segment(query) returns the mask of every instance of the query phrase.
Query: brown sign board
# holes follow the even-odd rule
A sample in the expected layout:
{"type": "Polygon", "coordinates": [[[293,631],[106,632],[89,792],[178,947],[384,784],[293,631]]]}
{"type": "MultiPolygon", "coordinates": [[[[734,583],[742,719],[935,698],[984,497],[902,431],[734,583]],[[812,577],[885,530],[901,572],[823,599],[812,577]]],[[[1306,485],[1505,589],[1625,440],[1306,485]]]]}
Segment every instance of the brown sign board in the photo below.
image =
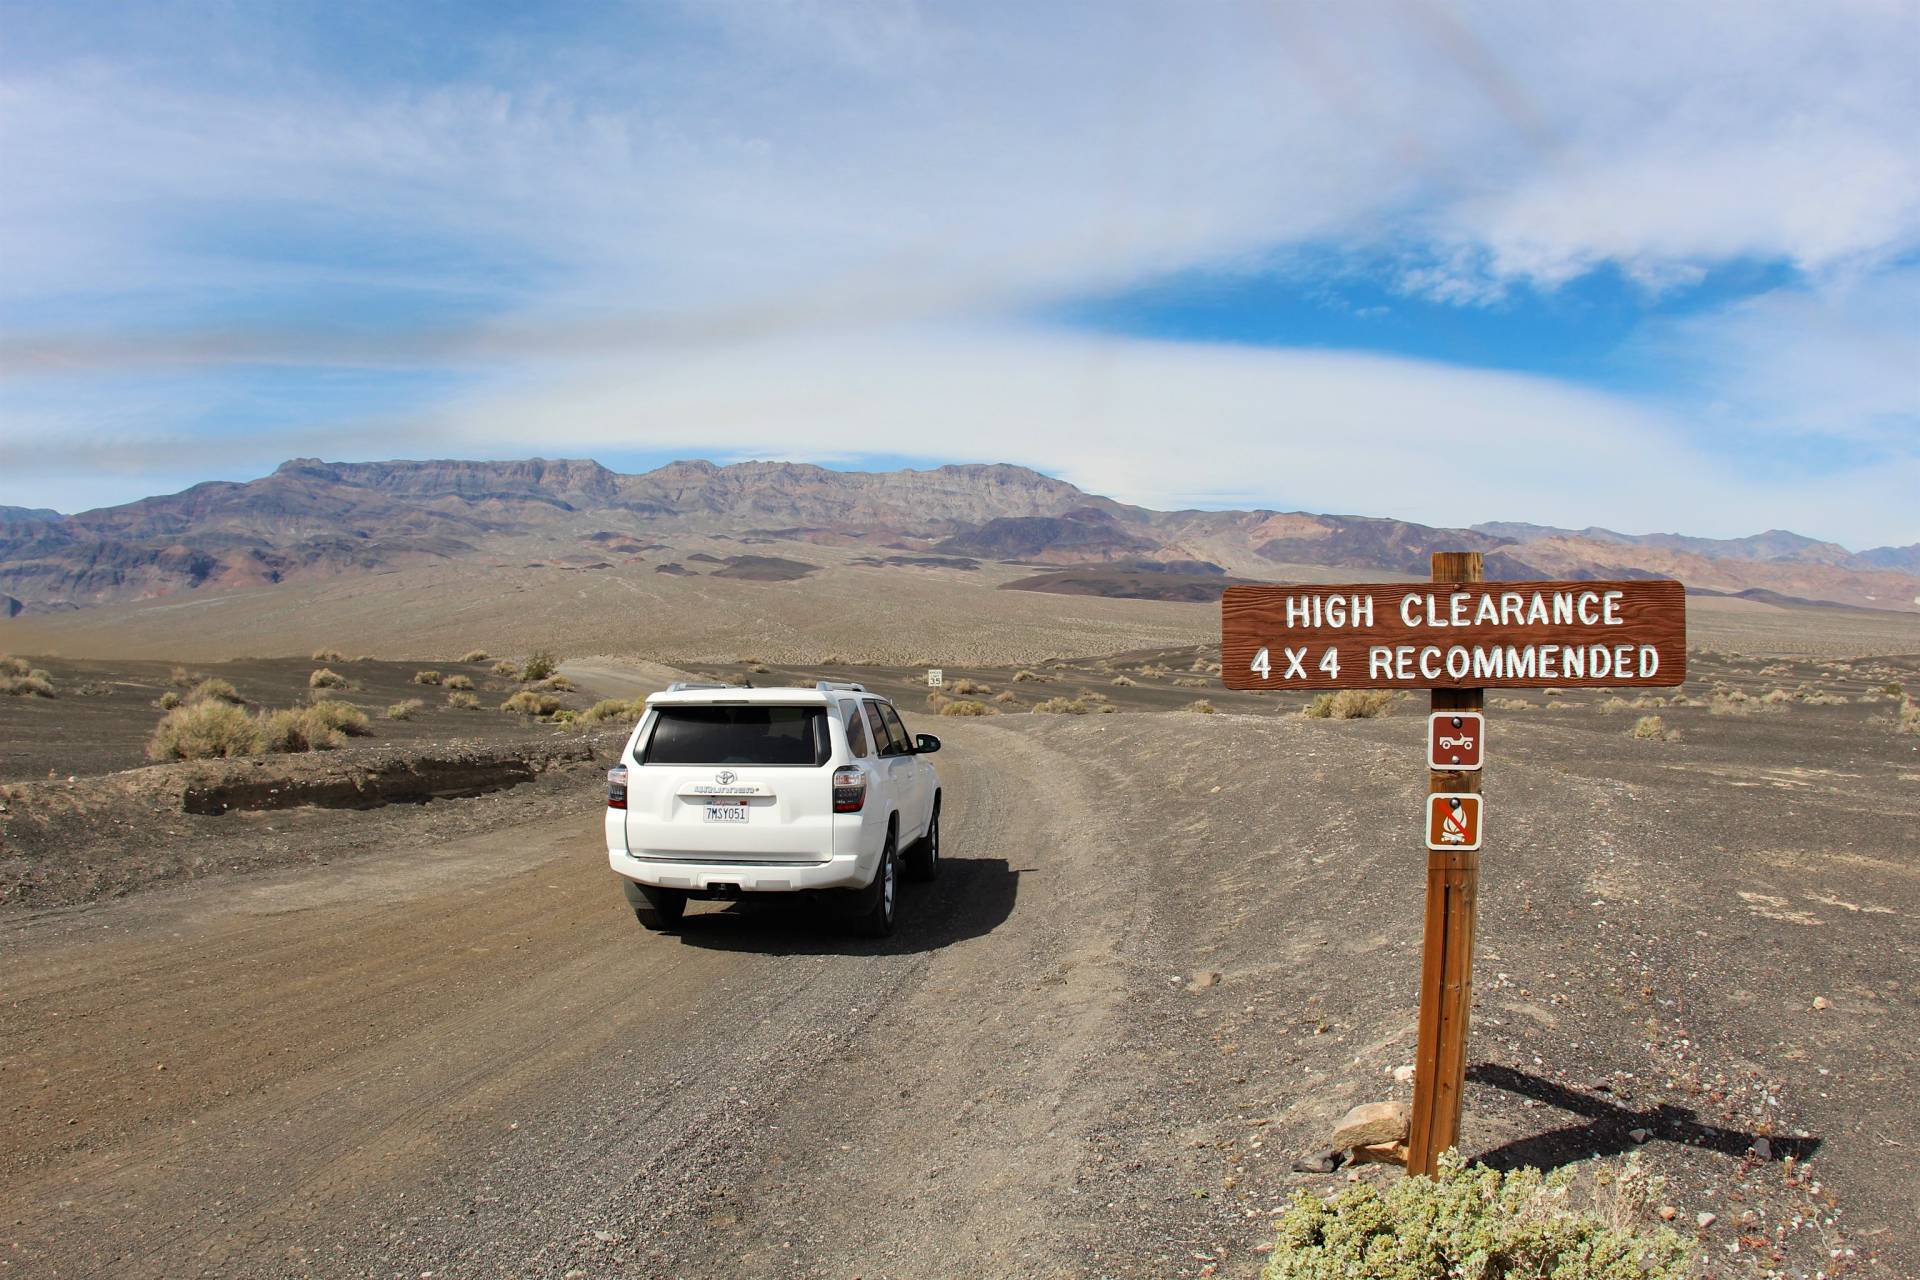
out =
{"type": "Polygon", "coordinates": [[[1470,852],[1480,849],[1482,841],[1482,797],[1476,793],[1432,793],[1427,798],[1427,846],[1429,850],[1470,852]]]}
{"type": "Polygon", "coordinates": [[[1672,580],[1244,585],[1227,588],[1222,600],[1222,678],[1227,687],[1240,690],[1402,689],[1672,686],[1685,682],[1686,622],[1684,587],[1672,580]]]}
{"type": "Polygon", "coordinates": [[[1478,711],[1459,709],[1432,712],[1429,716],[1429,770],[1448,772],[1469,772],[1481,770],[1484,760],[1485,732],[1485,715],[1478,711]]]}

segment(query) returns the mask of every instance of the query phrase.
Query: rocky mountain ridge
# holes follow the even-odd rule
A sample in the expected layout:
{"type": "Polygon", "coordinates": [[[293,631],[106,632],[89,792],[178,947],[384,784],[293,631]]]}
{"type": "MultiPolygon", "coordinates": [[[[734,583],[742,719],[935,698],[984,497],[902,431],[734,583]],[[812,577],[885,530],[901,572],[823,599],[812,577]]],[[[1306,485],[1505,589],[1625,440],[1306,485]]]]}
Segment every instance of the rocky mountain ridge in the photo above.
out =
{"type": "Polygon", "coordinates": [[[348,574],[384,572],[431,560],[488,562],[510,544],[563,560],[568,550],[668,560],[674,538],[726,537],[756,542],[804,542],[1046,566],[1196,564],[1242,579],[1285,579],[1290,565],[1421,574],[1435,549],[1485,551],[1490,578],[1675,576],[1699,588],[1920,612],[1920,546],[1860,553],[1777,530],[1736,541],[1499,523],[1451,530],[1374,517],[1267,511],[1153,511],[1118,503],[1030,469],[1006,464],[951,465],[925,470],[850,473],[799,463],[679,461],[639,475],[618,473],[590,460],[332,462],[296,458],[256,481],[203,483],[178,493],[68,516],[37,509],[0,508],[0,602],[8,613],[39,612],[348,574]]]}

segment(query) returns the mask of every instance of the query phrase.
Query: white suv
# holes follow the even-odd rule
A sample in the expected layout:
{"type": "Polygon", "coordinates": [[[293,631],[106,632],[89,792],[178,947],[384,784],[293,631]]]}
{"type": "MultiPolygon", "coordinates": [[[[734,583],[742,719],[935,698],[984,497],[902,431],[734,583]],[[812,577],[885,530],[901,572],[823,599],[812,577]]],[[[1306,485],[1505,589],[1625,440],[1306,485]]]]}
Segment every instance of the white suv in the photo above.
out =
{"type": "Polygon", "coordinates": [[[810,688],[753,688],[679,682],[652,696],[616,767],[611,770],[605,828],[610,860],[642,925],[660,931],[678,923],[689,899],[729,899],[756,893],[833,892],[862,934],[884,936],[893,930],[898,875],[930,880],[939,871],[941,790],[930,756],[941,744],[932,734],[910,738],[894,706],[858,684],[822,681],[810,688]]]}

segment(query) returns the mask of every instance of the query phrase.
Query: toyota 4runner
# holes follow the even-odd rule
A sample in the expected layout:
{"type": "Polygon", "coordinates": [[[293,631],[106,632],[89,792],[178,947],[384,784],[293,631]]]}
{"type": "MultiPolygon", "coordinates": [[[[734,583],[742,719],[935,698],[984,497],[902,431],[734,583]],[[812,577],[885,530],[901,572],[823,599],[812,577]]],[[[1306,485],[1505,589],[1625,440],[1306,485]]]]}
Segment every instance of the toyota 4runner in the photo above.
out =
{"type": "Polygon", "coordinates": [[[609,776],[605,830],[610,860],[642,925],[658,931],[677,925],[690,899],[730,899],[763,892],[833,894],[858,932],[883,937],[893,929],[899,876],[930,880],[939,871],[941,790],[930,756],[941,744],[932,734],[910,737],[894,705],[855,683],[821,681],[810,688],[748,688],[680,682],[648,698],[645,712],[609,776]]]}

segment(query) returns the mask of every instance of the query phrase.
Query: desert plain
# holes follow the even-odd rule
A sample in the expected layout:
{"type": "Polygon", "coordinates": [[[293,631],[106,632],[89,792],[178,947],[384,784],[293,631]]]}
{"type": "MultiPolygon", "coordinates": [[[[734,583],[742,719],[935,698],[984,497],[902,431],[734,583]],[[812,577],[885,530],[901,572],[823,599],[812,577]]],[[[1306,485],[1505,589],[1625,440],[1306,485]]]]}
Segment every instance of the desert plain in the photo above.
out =
{"type": "MultiPolygon", "coordinates": [[[[1424,698],[1393,697],[1363,719],[1308,716],[1306,697],[1227,692],[1217,679],[1218,608],[1145,567],[1159,600],[1006,587],[1060,566],[757,535],[751,550],[711,533],[587,568],[540,550],[28,613],[0,624],[0,649],[46,675],[57,697],[0,697],[0,1272],[22,1276],[1256,1276],[1289,1197],[1402,1174],[1386,1164],[1302,1172],[1350,1105],[1410,1096],[1421,937],[1424,698]],[[860,942],[808,903],[697,903],[677,933],[639,930],[604,862],[601,779],[632,719],[590,710],[689,677],[768,684],[851,678],[896,698],[913,729],[941,734],[947,864],[940,880],[909,889],[894,937],[860,942]],[[149,763],[145,751],[167,694],[223,679],[250,711],[300,705],[323,666],[368,724],[334,752],[149,763]],[[499,711],[535,650],[561,659],[552,705],[536,716],[499,711]],[[453,705],[450,678],[465,677],[479,706],[453,705]]],[[[1920,1275],[1920,1202],[1913,1191],[1920,831],[1920,614],[1723,592],[1689,598],[1689,681],[1678,690],[1489,691],[1488,802],[1462,1152],[1492,1165],[1569,1169],[1578,1195],[1633,1160],[1662,1180],[1649,1211],[1697,1242],[1702,1276],[1920,1275]]],[[[1268,579],[1407,580],[1394,570],[1282,564],[1268,579]]]]}

